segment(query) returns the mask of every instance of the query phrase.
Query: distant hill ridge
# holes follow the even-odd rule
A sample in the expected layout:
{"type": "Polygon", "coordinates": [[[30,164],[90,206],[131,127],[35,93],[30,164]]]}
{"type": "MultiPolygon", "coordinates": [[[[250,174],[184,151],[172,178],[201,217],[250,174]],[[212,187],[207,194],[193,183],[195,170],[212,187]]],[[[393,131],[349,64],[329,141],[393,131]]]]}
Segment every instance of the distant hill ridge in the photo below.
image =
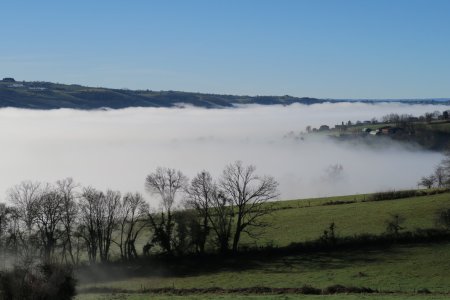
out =
{"type": "MultiPolygon", "coordinates": [[[[124,89],[95,88],[78,85],[71,85],[47,82],[34,82],[16,81],[12,78],[8,77],[0,81],[0,107],[9,107],[35,109],[56,109],[61,108],[84,109],[88,110],[106,108],[117,109],[131,107],[174,107],[183,104],[207,108],[223,108],[246,104],[277,105],[287,105],[295,103],[299,103],[307,105],[328,102],[350,102],[350,100],[343,100],[321,99],[307,97],[277,96],[242,96],[170,91],[132,90],[124,89]]],[[[399,102],[433,104],[450,104],[450,100],[435,100],[425,99],[423,100],[395,100],[399,102]]],[[[377,100],[367,100],[371,103],[377,100]]]]}

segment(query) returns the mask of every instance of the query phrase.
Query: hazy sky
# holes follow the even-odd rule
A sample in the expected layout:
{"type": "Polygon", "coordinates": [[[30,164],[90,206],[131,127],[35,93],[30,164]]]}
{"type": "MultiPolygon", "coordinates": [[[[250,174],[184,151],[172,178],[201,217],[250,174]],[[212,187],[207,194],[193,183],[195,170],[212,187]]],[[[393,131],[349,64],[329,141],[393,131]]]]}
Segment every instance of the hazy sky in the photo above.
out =
{"type": "Polygon", "coordinates": [[[298,104],[287,106],[262,106],[254,105],[237,109],[169,108],[134,108],[104,111],[86,111],[65,109],[45,111],[13,109],[0,109],[0,139],[2,143],[0,162],[0,203],[4,200],[8,188],[25,180],[52,182],[70,176],[83,185],[90,185],[103,190],[109,188],[126,192],[144,192],[144,178],[159,166],[180,169],[191,178],[198,172],[207,169],[217,178],[226,164],[239,160],[256,166],[258,175],[272,175],[280,183],[281,199],[376,192],[391,189],[404,189],[415,188],[420,177],[430,174],[442,158],[442,154],[393,143],[380,143],[378,147],[352,144],[337,144],[330,139],[308,137],[304,140],[285,137],[290,132],[299,133],[308,125],[317,126],[324,124],[334,125],[349,120],[364,120],[385,115],[392,112],[420,115],[428,111],[442,110],[448,107],[438,106],[408,105],[395,103],[366,104],[361,103],[327,103],[307,106],[298,104]],[[342,165],[342,171],[336,176],[330,176],[330,167],[334,165],[342,165]]]}
{"type": "Polygon", "coordinates": [[[450,1],[441,0],[354,0],[266,1],[262,0],[148,1],[129,0],[125,1],[103,0],[51,1],[47,0],[35,1],[2,1],[0,11],[0,76],[12,76],[22,80],[40,80],[120,88],[138,88],[158,90],[177,90],[235,94],[268,94],[339,98],[395,98],[450,97],[450,1]]]}

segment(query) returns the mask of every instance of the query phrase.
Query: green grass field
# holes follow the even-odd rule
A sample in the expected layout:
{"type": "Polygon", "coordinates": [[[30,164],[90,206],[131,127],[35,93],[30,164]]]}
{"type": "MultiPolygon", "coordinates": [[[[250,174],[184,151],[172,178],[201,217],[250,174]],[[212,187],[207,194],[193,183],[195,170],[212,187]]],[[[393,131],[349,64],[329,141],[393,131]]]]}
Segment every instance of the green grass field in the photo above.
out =
{"type": "Polygon", "coordinates": [[[360,202],[364,199],[368,199],[368,195],[360,195],[324,198],[300,200],[283,201],[275,204],[276,211],[268,218],[274,226],[266,228],[260,239],[255,241],[243,236],[243,244],[256,245],[265,245],[269,243],[278,246],[285,246],[291,243],[317,239],[329,225],[332,221],[336,224],[336,228],[338,236],[349,236],[366,233],[373,234],[380,234],[384,232],[386,227],[385,221],[393,214],[399,214],[406,219],[403,226],[407,230],[414,230],[418,228],[430,228],[434,226],[435,211],[450,207],[450,192],[436,195],[372,202],[360,202]],[[322,205],[331,201],[359,201],[355,203],[336,205],[322,205]]]}
{"type": "MultiPolygon", "coordinates": [[[[231,288],[239,288],[259,286],[276,287],[300,287],[306,284],[320,289],[337,283],[346,286],[368,287],[382,291],[393,291],[400,294],[362,295],[340,295],[320,296],[292,295],[213,295],[192,295],[182,299],[208,299],[212,298],[223,299],[375,299],[436,299],[448,298],[450,290],[450,242],[445,243],[398,245],[375,249],[371,248],[347,251],[293,255],[281,257],[249,259],[239,267],[227,266],[209,270],[175,275],[166,272],[156,275],[151,269],[147,274],[141,270],[138,275],[109,281],[97,282],[81,282],[81,289],[91,287],[103,287],[121,289],[132,292],[132,294],[82,294],[76,299],[147,299],[150,295],[140,294],[141,289],[162,288],[167,287],[180,289],[187,288],[208,288],[212,287],[231,288]],[[430,295],[416,295],[416,291],[424,288],[434,293],[430,295]]],[[[268,245],[285,246],[291,243],[317,239],[332,221],[336,223],[338,235],[343,237],[365,233],[378,234],[385,232],[385,220],[397,212],[405,218],[404,227],[408,230],[434,227],[435,211],[450,207],[450,192],[436,195],[375,202],[362,202],[368,195],[361,195],[301,200],[282,201],[274,204],[276,210],[270,218],[275,226],[268,228],[257,242],[245,236],[243,242],[249,245],[268,245]],[[335,205],[322,205],[331,201],[357,201],[354,203],[335,205]]],[[[169,299],[169,295],[159,295],[153,299],[169,299]]]]}
{"type": "Polygon", "coordinates": [[[85,284],[84,287],[106,287],[137,291],[144,289],[161,288],[209,288],[213,287],[232,288],[239,288],[259,286],[278,287],[300,287],[306,284],[321,288],[336,284],[351,286],[368,287],[382,291],[393,291],[412,292],[422,288],[426,288],[434,292],[448,292],[450,287],[450,243],[426,245],[404,245],[375,250],[367,249],[350,252],[346,251],[288,256],[247,262],[245,267],[237,268],[223,268],[203,274],[194,273],[178,276],[164,275],[166,276],[151,275],[93,284],[85,284]]]}
{"type": "Polygon", "coordinates": [[[442,121],[437,121],[429,124],[425,123],[421,126],[424,128],[433,131],[437,131],[441,132],[448,133],[450,132],[450,122],[442,121]]]}

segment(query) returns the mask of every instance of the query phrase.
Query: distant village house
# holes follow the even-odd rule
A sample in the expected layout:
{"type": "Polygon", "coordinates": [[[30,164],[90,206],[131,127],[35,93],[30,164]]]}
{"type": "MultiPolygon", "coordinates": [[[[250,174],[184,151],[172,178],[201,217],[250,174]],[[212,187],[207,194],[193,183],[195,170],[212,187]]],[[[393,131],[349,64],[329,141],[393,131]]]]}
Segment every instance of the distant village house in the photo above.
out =
{"type": "Polygon", "coordinates": [[[7,87],[14,88],[19,88],[24,87],[24,84],[15,83],[10,85],[7,87]]]}
{"type": "Polygon", "coordinates": [[[382,134],[380,130],[378,128],[377,130],[373,130],[368,133],[371,135],[381,135],[382,134]]]}
{"type": "Polygon", "coordinates": [[[381,128],[380,129],[383,134],[394,134],[399,131],[403,129],[396,127],[386,126],[381,128]]]}

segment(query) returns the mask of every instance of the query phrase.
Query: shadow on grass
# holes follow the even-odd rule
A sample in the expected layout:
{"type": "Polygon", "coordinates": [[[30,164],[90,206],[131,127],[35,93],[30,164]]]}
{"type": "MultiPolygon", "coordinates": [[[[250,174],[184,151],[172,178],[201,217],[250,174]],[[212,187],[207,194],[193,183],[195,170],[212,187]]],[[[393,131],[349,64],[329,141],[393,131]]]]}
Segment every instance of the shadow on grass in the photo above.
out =
{"type": "Polygon", "coordinates": [[[300,273],[306,270],[342,269],[359,264],[380,264],[388,257],[396,256],[401,257],[402,248],[392,246],[379,248],[372,247],[352,250],[327,252],[293,254],[287,255],[240,255],[236,257],[203,257],[175,258],[169,259],[165,257],[144,259],[126,263],[113,263],[105,265],[99,265],[80,268],[76,274],[81,284],[96,283],[142,277],[185,277],[205,275],[228,271],[237,272],[257,270],[267,273],[300,273]]]}
{"type": "Polygon", "coordinates": [[[403,259],[402,248],[395,245],[403,244],[412,247],[426,243],[450,242],[450,233],[443,230],[429,229],[412,232],[404,232],[393,235],[364,235],[334,239],[330,241],[320,239],[316,241],[301,243],[294,243],[287,247],[271,247],[247,249],[233,255],[219,255],[219,254],[175,256],[170,257],[161,255],[144,258],[129,262],[117,262],[81,267],[77,269],[77,278],[81,284],[94,283],[125,279],[133,277],[182,277],[204,275],[227,271],[239,272],[255,269],[273,273],[289,273],[329,269],[341,269],[352,266],[359,265],[377,264],[381,263],[387,258],[403,259]]]}
{"type": "Polygon", "coordinates": [[[378,249],[370,248],[357,250],[314,253],[303,254],[276,258],[269,260],[265,260],[259,263],[258,267],[264,272],[269,273],[304,273],[306,269],[307,271],[326,270],[331,270],[342,269],[357,265],[362,265],[366,266],[372,264],[379,264],[384,262],[387,258],[400,257],[403,251],[401,248],[392,246],[393,247],[376,248],[378,249]]]}

